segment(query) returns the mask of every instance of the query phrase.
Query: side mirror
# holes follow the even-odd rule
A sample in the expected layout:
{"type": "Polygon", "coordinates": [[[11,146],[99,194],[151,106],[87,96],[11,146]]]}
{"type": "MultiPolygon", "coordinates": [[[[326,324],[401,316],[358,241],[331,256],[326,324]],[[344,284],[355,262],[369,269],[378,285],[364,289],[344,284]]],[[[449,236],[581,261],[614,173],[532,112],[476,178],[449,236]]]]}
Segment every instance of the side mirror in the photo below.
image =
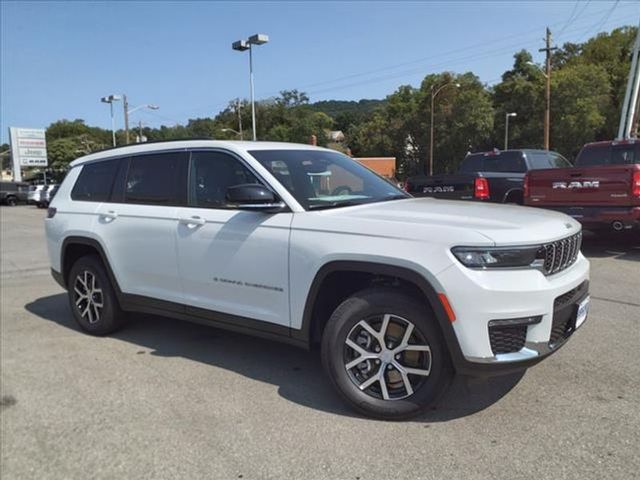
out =
{"type": "Polygon", "coordinates": [[[276,198],[275,194],[270,190],[262,185],[256,184],[242,184],[233,186],[227,188],[226,193],[226,200],[231,204],[235,205],[241,209],[248,210],[274,212],[283,210],[286,206],[283,202],[276,198]]]}

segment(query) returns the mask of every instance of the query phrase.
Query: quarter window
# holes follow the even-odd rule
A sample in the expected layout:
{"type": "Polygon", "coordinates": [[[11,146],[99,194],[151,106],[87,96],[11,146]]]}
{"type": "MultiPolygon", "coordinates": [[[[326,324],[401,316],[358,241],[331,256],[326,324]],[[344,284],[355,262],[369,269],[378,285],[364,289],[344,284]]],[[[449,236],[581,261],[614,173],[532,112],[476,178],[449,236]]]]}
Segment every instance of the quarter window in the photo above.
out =
{"type": "Polygon", "coordinates": [[[256,184],[260,183],[254,174],[236,158],[222,152],[208,151],[194,151],[191,158],[190,191],[190,204],[196,207],[213,208],[224,208],[228,206],[226,200],[226,192],[229,187],[244,184],[256,184]]]}
{"type": "Polygon", "coordinates": [[[84,201],[103,202],[109,201],[112,186],[120,161],[119,159],[96,162],[84,165],[74,186],[71,193],[72,200],[84,201]]]}
{"type": "Polygon", "coordinates": [[[155,205],[184,205],[186,200],[186,181],[185,177],[186,167],[186,152],[168,152],[163,153],[135,156],[131,158],[129,169],[125,185],[125,202],[155,205]]]}

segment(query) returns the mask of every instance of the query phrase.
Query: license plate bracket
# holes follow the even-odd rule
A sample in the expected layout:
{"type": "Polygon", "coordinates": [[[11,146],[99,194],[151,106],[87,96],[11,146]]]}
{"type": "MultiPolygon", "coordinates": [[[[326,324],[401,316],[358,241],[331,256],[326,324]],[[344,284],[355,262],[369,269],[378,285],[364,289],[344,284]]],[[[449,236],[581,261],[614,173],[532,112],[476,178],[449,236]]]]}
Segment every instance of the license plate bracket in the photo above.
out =
{"type": "Polygon", "coordinates": [[[587,296],[578,303],[577,302],[576,306],[575,329],[578,329],[585,321],[588,315],[590,302],[590,296],[587,296]]]}

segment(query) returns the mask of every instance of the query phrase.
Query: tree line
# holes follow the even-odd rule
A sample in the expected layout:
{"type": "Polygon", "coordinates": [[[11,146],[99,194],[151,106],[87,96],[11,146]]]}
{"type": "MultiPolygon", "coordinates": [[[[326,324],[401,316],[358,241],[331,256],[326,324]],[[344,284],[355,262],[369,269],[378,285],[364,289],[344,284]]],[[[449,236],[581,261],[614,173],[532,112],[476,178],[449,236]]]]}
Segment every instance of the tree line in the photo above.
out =
{"type": "MultiPolygon", "coordinates": [[[[319,145],[344,151],[356,156],[396,156],[399,178],[422,172],[428,159],[430,143],[431,91],[447,84],[452,85],[441,90],[434,103],[434,171],[438,173],[455,171],[467,152],[502,148],[504,141],[505,113],[516,112],[509,125],[509,146],[513,148],[543,148],[543,130],[545,77],[541,66],[533,64],[531,52],[524,50],[515,53],[513,67],[502,75],[500,82],[489,87],[471,72],[461,73],[446,72],[427,74],[418,87],[403,84],[383,100],[337,101],[333,100],[310,103],[308,95],[297,90],[284,91],[277,97],[256,103],[257,135],[260,140],[306,143],[315,134],[319,145]],[[331,130],[342,130],[345,141],[336,142],[328,135],[331,130]]],[[[572,160],[585,142],[615,138],[637,27],[624,27],[596,35],[583,43],[566,43],[552,54],[551,149],[572,160]]],[[[249,101],[237,99],[229,102],[228,106],[214,117],[189,119],[186,124],[155,128],[143,127],[142,134],[150,141],[197,138],[236,139],[242,123],[245,139],[251,139],[251,114],[249,101]]],[[[83,120],[57,120],[46,129],[50,169],[63,172],[72,159],[111,146],[111,131],[86,125],[83,120]]],[[[117,131],[117,145],[124,145],[124,131],[117,131]]]]}

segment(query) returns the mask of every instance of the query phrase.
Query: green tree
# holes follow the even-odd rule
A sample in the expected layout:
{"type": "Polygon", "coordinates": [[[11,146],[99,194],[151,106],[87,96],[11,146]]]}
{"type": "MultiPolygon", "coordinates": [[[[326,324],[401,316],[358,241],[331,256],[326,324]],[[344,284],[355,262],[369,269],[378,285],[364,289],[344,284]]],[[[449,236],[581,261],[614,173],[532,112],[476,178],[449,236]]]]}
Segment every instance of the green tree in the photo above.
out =
{"type": "Polygon", "coordinates": [[[610,88],[609,77],[604,67],[599,65],[578,63],[558,70],[552,78],[552,89],[553,93],[552,102],[551,143],[552,149],[558,151],[569,158],[574,158],[583,145],[597,138],[600,132],[606,131],[607,121],[607,111],[610,104],[610,88]]]}
{"type": "Polygon", "coordinates": [[[609,33],[601,33],[591,38],[581,46],[581,54],[575,56],[568,62],[566,66],[587,65],[596,65],[602,68],[608,77],[609,93],[609,101],[604,105],[600,104],[606,119],[600,131],[596,132],[595,136],[592,140],[610,139],[614,138],[617,132],[630,66],[631,53],[637,32],[637,27],[623,27],[615,29],[609,33]]]}
{"type": "Polygon", "coordinates": [[[510,122],[509,145],[513,148],[543,148],[543,130],[545,78],[539,66],[532,64],[532,56],[528,51],[522,50],[514,55],[514,67],[503,74],[502,81],[493,88],[493,103],[495,111],[494,123],[495,127],[491,143],[491,147],[503,148],[505,125],[505,114],[513,112],[517,113],[517,117],[510,122]]]}
{"type": "Polygon", "coordinates": [[[476,76],[471,73],[458,75],[446,72],[441,74],[427,75],[418,89],[410,86],[403,86],[387,97],[384,106],[367,122],[349,131],[349,144],[355,156],[395,156],[398,160],[397,170],[399,176],[410,175],[426,171],[430,147],[431,93],[446,85],[452,84],[439,90],[434,105],[434,172],[454,171],[469,149],[485,146],[493,128],[493,109],[490,95],[476,76]],[[454,88],[454,83],[459,83],[461,88],[454,88]]]}
{"type": "Polygon", "coordinates": [[[72,160],[95,151],[107,148],[111,145],[111,134],[109,131],[95,127],[87,126],[82,119],[77,119],[72,121],[66,120],[57,121],[51,124],[46,130],[45,134],[47,141],[47,151],[49,168],[56,171],[64,171],[72,160]]]}
{"type": "Polygon", "coordinates": [[[12,159],[11,155],[10,144],[5,143],[0,145],[1,165],[1,170],[12,170],[12,159]]]}

